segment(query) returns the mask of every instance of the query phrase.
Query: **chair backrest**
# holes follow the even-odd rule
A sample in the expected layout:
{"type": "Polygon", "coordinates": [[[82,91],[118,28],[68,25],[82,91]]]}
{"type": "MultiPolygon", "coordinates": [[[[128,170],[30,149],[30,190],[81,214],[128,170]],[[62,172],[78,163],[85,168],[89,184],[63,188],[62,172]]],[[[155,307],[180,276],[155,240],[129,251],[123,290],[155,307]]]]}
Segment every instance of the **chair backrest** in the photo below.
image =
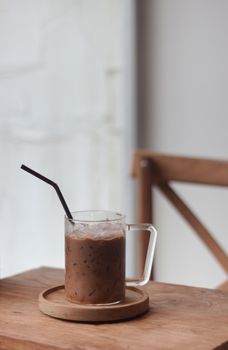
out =
{"type": "MultiPolygon", "coordinates": [[[[228,161],[202,159],[198,158],[192,158],[166,155],[154,153],[142,150],[139,150],[134,153],[132,175],[136,177],[137,181],[137,192],[138,218],[139,222],[153,222],[152,198],[153,194],[152,189],[155,185],[173,205],[188,223],[195,231],[198,236],[204,243],[214,256],[223,269],[228,273],[228,256],[219,244],[215,240],[208,230],[174,190],[170,185],[170,181],[212,185],[219,186],[228,186],[228,161]]],[[[141,246],[140,250],[141,262],[142,267],[144,263],[148,240],[147,236],[142,231],[141,236],[141,246]]]]}

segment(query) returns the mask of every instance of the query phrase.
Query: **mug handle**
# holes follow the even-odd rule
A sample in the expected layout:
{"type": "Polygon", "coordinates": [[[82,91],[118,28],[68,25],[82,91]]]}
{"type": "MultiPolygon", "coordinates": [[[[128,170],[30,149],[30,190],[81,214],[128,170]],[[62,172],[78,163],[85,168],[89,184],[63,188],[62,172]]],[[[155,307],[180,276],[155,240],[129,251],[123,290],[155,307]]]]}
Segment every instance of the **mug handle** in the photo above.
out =
{"type": "Polygon", "coordinates": [[[127,231],[146,231],[150,233],[149,241],[145,262],[143,274],[139,279],[126,279],[125,284],[127,286],[142,286],[146,284],[147,284],[150,279],[151,272],[154,255],[157,236],[157,232],[155,228],[150,224],[127,224],[127,231]]]}

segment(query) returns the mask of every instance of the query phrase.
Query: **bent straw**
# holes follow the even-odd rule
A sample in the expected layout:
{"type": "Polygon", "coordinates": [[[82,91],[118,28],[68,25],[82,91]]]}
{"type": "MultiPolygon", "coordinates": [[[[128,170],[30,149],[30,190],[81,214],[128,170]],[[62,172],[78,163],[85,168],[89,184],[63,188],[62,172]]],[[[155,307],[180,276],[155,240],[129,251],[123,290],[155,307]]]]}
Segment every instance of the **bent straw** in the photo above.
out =
{"type": "Polygon", "coordinates": [[[72,223],[73,218],[68,207],[62,194],[57,184],[51,180],[40,174],[28,167],[23,164],[21,165],[21,169],[22,169],[33,175],[38,178],[54,187],[60,200],[63,207],[67,216],[70,220],[72,223]]]}

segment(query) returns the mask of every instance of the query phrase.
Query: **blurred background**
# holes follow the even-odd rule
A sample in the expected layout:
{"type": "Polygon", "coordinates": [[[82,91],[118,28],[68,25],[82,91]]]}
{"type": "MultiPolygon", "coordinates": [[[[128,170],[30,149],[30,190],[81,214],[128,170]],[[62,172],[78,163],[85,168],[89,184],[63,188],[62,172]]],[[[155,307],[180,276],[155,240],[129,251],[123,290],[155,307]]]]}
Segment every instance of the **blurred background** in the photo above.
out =
{"type": "MultiPolygon", "coordinates": [[[[53,189],[19,169],[23,163],[52,179],[58,183],[71,210],[106,209],[127,213],[127,222],[137,222],[135,184],[130,175],[132,153],[137,148],[178,155],[223,159],[228,159],[228,67],[228,2],[224,0],[65,0],[0,0],[0,145],[1,167],[0,201],[0,276],[2,277],[42,265],[64,267],[63,236],[63,210],[53,189]]],[[[207,287],[214,287],[224,280],[225,274],[196,236],[164,199],[156,192],[155,201],[155,224],[159,233],[156,255],[155,279],[160,281],[207,287]]],[[[174,186],[206,223],[227,252],[228,250],[227,217],[228,190],[203,188],[191,185],[174,186]]],[[[128,274],[134,273],[134,239],[129,239],[128,274]]]]}

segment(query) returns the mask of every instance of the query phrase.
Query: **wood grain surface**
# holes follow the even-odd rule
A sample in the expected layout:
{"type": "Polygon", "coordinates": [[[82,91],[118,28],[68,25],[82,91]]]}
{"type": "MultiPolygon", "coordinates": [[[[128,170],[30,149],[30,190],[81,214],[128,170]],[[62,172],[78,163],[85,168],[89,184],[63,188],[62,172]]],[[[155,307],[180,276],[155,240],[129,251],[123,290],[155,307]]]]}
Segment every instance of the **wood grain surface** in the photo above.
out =
{"type": "Polygon", "coordinates": [[[131,349],[135,350],[142,349],[213,349],[228,341],[228,294],[222,291],[188,287],[154,282],[150,282],[145,288],[150,297],[150,310],[144,315],[126,322],[98,324],[89,324],[72,322],[55,319],[42,314],[38,308],[38,296],[41,291],[54,285],[63,283],[63,270],[46,268],[40,268],[9,278],[0,281],[0,350],[40,350],[49,349],[53,350],[66,349],[79,350],[118,349],[122,350],[131,349]]]}
{"type": "Polygon", "coordinates": [[[124,300],[116,304],[98,305],[89,305],[69,302],[65,297],[64,285],[60,285],[46,289],[39,294],[39,309],[44,313],[50,316],[62,319],[74,321],[94,322],[113,321],[117,321],[129,319],[140,315],[148,311],[149,305],[149,296],[142,290],[135,287],[126,287],[125,298],[124,300]]]}

